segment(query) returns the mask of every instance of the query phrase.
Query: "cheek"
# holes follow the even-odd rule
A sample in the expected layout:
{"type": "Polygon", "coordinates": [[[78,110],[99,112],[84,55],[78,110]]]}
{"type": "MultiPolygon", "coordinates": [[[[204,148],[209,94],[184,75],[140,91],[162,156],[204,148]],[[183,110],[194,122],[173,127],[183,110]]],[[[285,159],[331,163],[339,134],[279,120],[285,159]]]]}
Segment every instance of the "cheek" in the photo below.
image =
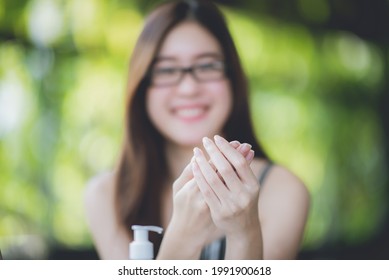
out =
{"type": "Polygon", "coordinates": [[[156,92],[152,90],[148,90],[146,93],[146,108],[147,114],[149,117],[154,126],[157,119],[158,121],[158,117],[160,114],[161,105],[164,103],[164,98],[165,100],[164,94],[160,92],[156,92]]]}
{"type": "Polygon", "coordinates": [[[222,83],[217,83],[210,85],[209,89],[212,93],[214,97],[217,101],[219,105],[223,106],[228,112],[231,111],[233,97],[231,87],[229,82],[226,82],[222,83]]]}

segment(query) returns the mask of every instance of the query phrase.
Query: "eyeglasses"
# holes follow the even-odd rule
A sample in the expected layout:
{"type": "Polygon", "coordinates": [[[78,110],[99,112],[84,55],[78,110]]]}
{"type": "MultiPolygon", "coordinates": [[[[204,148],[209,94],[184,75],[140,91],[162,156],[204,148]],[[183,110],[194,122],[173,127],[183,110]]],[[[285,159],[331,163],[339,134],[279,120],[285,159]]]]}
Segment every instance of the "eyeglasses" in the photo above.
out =
{"type": "Polygon", "coordinates": [[[177,85],[181,82],[183,78],[186,73],[190,73],[197,82],[204,82],[213,81],[225,78],[225,67],[224,62],[220,61],[209,62],[196,64],[190,67],[183,68],[179,67],[153,67],[149,75],[150,83],[154,86],[173,86],[177,85]]]}

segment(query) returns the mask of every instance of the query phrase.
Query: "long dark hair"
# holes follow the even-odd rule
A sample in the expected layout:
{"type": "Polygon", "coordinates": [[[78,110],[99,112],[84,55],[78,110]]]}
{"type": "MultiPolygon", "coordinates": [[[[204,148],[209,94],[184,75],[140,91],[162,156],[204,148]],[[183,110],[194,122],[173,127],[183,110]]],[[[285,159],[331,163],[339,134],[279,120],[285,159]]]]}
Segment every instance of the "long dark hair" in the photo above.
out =
{"type": "MultiPolygon", "coordinates": [[[[146,19],[145,24],[133,52],[129,70],[125,116],[125,132],[122,151],[116,171],[116,191],[115,195],[117,211],[119,222],[127,226],[134,224],[144,224],[161,225],[161,192],[163,184],[166,183],[167,165],[164,153],[164,139],[152,124],[146,112],[145,97],[148,84],[146,77],[164,39],[173,27],[187,20],[195,21],[205,28],[216,38],[224,52],[224,56],[227,67],[227,77],[231,83],[233,95],[233,106],[232,111],[223,129],[223,133],[227,140],[237,140],[241,142],[250,143],[257,157],[268,158],[256,139],[250,117],[248,101],[248,85],[234,44],[223,15],[215,5],[209,1],[196,0],[192,1],[177,0],[165,3],[156,7],[146,19]]],[[[156,251],[161,240],[153,240],[157,243],[156,251]]]]}

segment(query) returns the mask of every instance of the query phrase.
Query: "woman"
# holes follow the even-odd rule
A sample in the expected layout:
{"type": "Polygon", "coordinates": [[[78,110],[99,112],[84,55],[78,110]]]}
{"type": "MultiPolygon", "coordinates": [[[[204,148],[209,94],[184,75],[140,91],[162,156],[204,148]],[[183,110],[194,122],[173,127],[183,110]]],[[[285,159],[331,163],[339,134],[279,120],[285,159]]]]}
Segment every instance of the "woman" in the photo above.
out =
{"type": "Polygon", "coordinates": [[[147,17],[144,28],[135,47],[130,65],[127,93],[125,137],[120,159],[114,172],[98,176],[89,183],[85,197],[88,224],[100,257],[106,259],[128,259],[128,244],[132,241],[131,224],[159,225],[166,229],[163,238],[153,237],[157,259],[188,259],[209,258],[244,259],[290,259],[296,257],[301,242],[309,208],[309,195],[303,183],[284,167],[272,164],[257,141],[250,121],[246,80],[232,39],[222,15],[215,5],[207,1],[179,1],[161,4],[147,17]]]}

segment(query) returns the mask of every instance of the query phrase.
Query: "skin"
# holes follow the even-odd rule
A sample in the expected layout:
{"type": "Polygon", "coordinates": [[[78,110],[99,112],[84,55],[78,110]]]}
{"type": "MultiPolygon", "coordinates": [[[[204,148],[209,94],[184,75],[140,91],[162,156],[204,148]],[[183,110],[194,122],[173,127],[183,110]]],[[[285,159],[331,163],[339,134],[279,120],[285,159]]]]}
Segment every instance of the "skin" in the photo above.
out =
{"type": "MultiPolygon", "coordinates": [[[[221,130],[231,111],[232,102],[230,82],[226,79],[201,83],[197,81],[187,73],[178,85],[167,87],[150,87],[147,92],[146,101],[147,112],[152,122],[166,140],[165,151],[170,172],[167,184],[163,190],[162,203],[164,236],[157,259],[197,259],[206,244],[224,235],[227,239],[226,259],[292,259],[296,257],[302,238],[309,208],[309,194],[303,183],[284,167],[274,165],[265,182],[265,186],[259,186],[258,177],[266,164],[264,160],[254,158],[250,145],[236,142],[227,142],[222,136],[221,130]],[[196,110],[188,114],[187,108],[196,110]]],[[[119,223],[114,211],[114,179],[111,172],[94,177],[89,183],[85,195],[86,215],[93,239],[100,257],[106,259],[128,259],[128,244],[133,240],[129,230],[119,223]]],[[[162,45],[157,66],[171,66],[188,67],[203,59],[214,59],[222,54],[220,45],[208,31],[194,22],[184,22],[175,27],[168,35],[162,45]]]]}

